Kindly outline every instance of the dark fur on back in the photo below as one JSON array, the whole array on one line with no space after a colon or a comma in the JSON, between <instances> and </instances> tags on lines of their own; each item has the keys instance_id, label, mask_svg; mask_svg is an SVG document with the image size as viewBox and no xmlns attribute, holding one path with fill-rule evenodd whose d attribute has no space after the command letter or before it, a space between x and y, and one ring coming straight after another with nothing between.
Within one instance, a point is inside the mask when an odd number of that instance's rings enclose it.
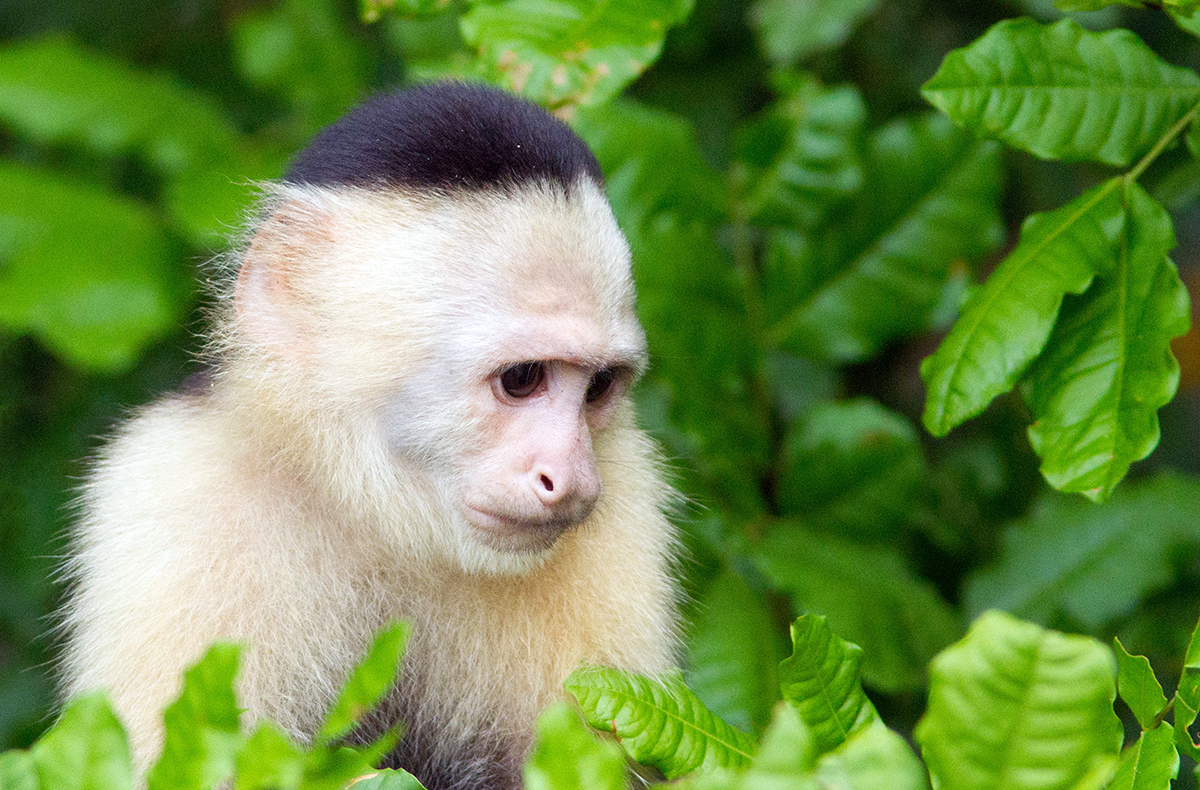
<instances>
[{"instance_id":1,"label":"dark fur on back","mask_svg":"<svg viewBox=\"0 0 1200 790\"><path fill-rule=\"evenodd\" d=\"M423 189L486 189L549 181L568 189L581 174L603 184L600 167L589 149L566 124L533 104L491 87L446 81L376 96L322 131L296 159L284 180L294 183L322 186L396 186Z\"/></svg>"}]
</instances>

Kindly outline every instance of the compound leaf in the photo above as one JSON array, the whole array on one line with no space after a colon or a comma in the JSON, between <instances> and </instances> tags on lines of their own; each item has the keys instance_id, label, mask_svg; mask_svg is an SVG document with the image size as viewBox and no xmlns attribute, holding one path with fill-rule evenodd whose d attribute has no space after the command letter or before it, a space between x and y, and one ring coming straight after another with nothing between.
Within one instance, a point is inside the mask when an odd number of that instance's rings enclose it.
<instances>
[{"instance_id":1,"label":"compound leaf","mask_svg":"<svg viewBox=\"0 0 1200 790\"><path fill-rule=\"evenodd\" d=\"M1079 790L1102 787L1115 770L1122 740L1122 725L1111 707L1115 696L1113 659L1109 649L1092 638L1059 634L999 612L987 612L974 623L965 639L938 655L932 663L928 709L914 732L936 787L946 790L990 790L1017 786L1031 790L1055 788Z\"/></svg>"},{"instance_id":2,"label":"compound leaf","mask_svg":"<svg viewBox=\"0 0 1200 790\"><path fill-rule=\"evenodd\" d=\"M1148 151L1168 128L1200 101L1200 75L1165 63L1132 32L1122 29L1093 34L1067 18L1047 27L1027 18L1001 21L971 45L948 53L937 73L923 86L922 94L957 123L1046 159L1090 160L1123 167Z\"/></svg>"}]
</instances>

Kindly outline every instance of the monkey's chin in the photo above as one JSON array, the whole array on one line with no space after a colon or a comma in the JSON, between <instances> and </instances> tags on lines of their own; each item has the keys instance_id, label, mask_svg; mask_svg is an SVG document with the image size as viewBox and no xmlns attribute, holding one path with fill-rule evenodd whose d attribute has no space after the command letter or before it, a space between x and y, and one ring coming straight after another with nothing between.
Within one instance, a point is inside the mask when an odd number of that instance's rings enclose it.
<instances>
[{"instance_id":1,"label":"monkey's chin","mask_svg":"<svg viewBox=\"0 0 1200 790\"><path fill-rule=\"evenodd\" d=\"M492 513L465 504L464 514L474 536L483 545L499 554L532 558L549 553L564 533L576 525L576 521L559 519L521 519Z\"/></svg>"}]
</instances>

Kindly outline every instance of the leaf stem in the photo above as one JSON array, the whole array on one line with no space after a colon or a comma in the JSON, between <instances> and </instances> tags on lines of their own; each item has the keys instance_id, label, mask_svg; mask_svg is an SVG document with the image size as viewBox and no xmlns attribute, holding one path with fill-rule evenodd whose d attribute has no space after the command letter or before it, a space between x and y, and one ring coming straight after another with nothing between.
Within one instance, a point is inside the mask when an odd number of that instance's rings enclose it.
<instances>
[{"instance_id":1,"label":"leaf stem","mask_svg":"<svg viewBox=\"0 0 1200 790\"><path fill-rule=\"evenodd\" d=\"M1197 103L1183 116L1158 140L1154 146L1124 177L1126 184L1130 184L1136 181L1150 165L1182 131L1185 127L1195 119L1200 109L1200 103Z\"/></svg>"}]
</instances>

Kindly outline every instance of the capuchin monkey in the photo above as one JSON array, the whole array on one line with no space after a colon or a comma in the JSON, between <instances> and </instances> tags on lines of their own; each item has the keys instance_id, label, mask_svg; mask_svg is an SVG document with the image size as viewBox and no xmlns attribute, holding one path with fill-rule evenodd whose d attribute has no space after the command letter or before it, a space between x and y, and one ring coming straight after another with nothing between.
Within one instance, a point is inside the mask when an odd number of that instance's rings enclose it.
<instances>
[{"instance_id":1,"label":"capuchin monkey","mask_svg":"<svg viewBox=\"0 0 1200 790\"><path fill-rule=\"evenodd\" d=\"M96 460L82 491L82 511L66 571L72 587L65 613L64 693L106 689L129 732L139 773L161 750L161 713L179 692L182 672L216 639L245 643L238 683L247 723L268 718L302 739L309 738L379 627L397 617L413 625L403 673L372 719L377 728L403 721L408 732L386 766L407 768L430 788L516 788L538 711L561 696L564 678L583 661L651 674L671 669L677 656L677 586L671 577L674 533L664 514L674 501L651 443L637 427L627 392L647 364L644 335L637 321L628 247L607 204L598 162L567 126L531 104L489 88L447 82L374 98L323 131L267 193L219 298L203 384L151 404L122 426Z\"/></svg>"}]
</instances>

